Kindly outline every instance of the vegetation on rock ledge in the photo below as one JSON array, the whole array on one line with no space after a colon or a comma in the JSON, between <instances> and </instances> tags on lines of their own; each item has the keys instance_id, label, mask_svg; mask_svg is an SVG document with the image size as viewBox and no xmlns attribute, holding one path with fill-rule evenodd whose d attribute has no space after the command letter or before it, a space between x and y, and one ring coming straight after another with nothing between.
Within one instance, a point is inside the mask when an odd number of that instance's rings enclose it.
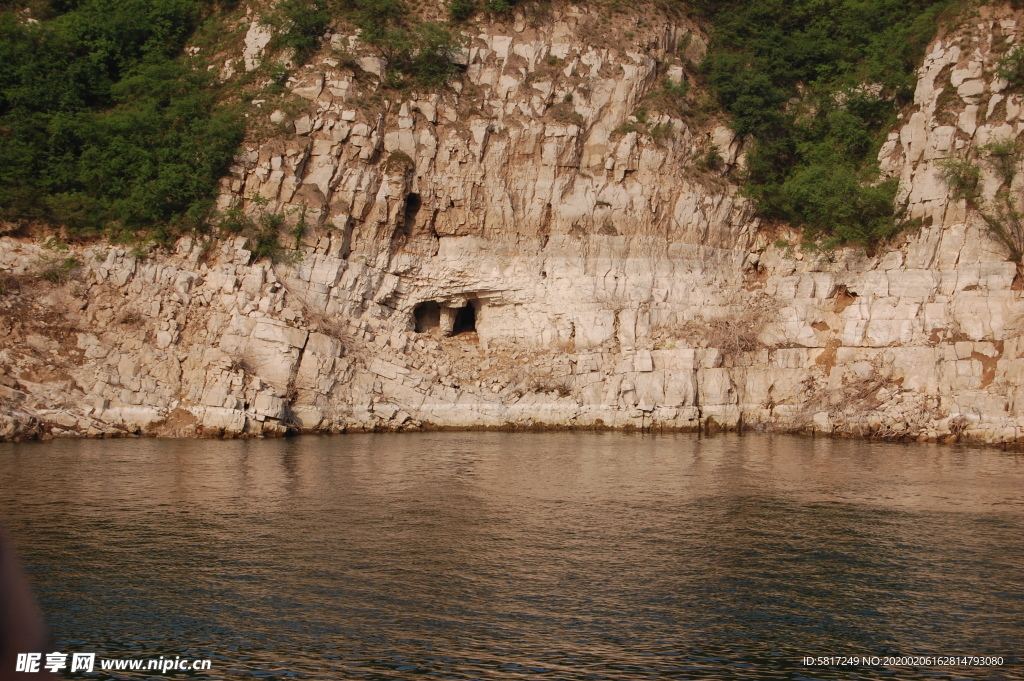
<instances>
[{"instance_id":1,"label":"vegetation on rock ledge","mask_svg":"<svg viewBox=\"0 0 1024 681\"><path fill-rule=\"evenodd\" d=\"M756 140L748 158L747 190L763 216L804 227L806 239L837 244L853 242L871 244L892 234L898 229L894 212L895 181L879 181L876 155L900 108L912 101L918 66L928 43L934 37L940 16L956 0L698 0L693 4L712 24L712 43L701 70L739 135Z\"/></svg>"},{"instance_id":2,"label":"vegetation on rock ledge","mask_svg":"<svg viewBox=\"0 0 1024 681\"><path fill-rule=\"evenodd\" d=\"M459 69L453 61L463 42L460 35L445 23L421 20L402 0L283 0L267 19L277 28L276 46L293 48L299 62L303 61L311 55L333 19L339 19L359 29L361 39L378 50L387 63L388 73L384 84L395 89L410 84L434 89L446 83Z\"/></svg>"},{"instance_id":3,"label":"vegetation on rock ledge","mask_svg":"<svg viewBox=\"0 0 1024 681\"><path fill-rule=\"evenodd\" d=\"M1015 191L1014 184L1022 158L1022 151L1014 139L996 139L978 149L978 154L999 181L998 189L987 199L982 192L982 169L973 158L950 158L940 162L944 178L955 200L965 200L969 207L978 211L990 231L1006 248L1012 262L1016 264L1019 272L1024 273L1024 211L1019 190Z\"/></svg>"}]
</instances>

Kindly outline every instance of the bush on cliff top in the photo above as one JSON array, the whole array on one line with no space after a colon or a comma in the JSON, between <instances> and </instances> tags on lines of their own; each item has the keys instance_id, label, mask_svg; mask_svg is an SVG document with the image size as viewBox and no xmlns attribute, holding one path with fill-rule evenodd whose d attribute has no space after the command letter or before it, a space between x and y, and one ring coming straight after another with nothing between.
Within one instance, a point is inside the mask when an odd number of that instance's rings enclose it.
<instances>
[{"instance_id":1,"label":"bush on cliff top","mask_svg":"<svg viewBox=\"0 0 1024 681\"><path fill-rule=\"evenodd\" d=\"M388 63L389 73L384 84L393 87L411 85L432 88L443 86L459 69L453 60L463 43L461 36L444 23L418 20L402 0L339 0L350 10L349 19L362 30L361 37L368 43L377 47Z\"/></svg>"},{"instance_id":2,"label":"bush on cliff top","mask_svg":"<svg viewBox=\"0 0 1024 681\"><path fill-rule=\"evenodd\" d=\"M401 0L282 0L265 19L276 31L273 47L293 48L297 62L304 62L312 55L333 19L341 19L359 29L361 39L376 48L386 60L389 71L385 80L385 86L399 88L410 85L433 88L443 85L459 70L453 59L463 42L461 37L445 23L418 20L414 12ZM470 0L464 0L471 4L453 5L449 14L454 21L462 21L469 18L476 9Z\"/></svg>"},{"instance_id":3,"label":"bush on cliff top","mask_svg":"<svg viewBox=\"0 0 1024 681\"><path fill-rule=\"evenodd\" d=\"M73 231L147 232L200 222L211 201L217 180L225 171L242 137L241 117L217 105L215 83L201 70L181 58L183 46L209 7L199 0L55 0L48 7L33 6L41 21L30 23L16 7L0 12L0 220L34 219L65 225Z\"/></svg>"},{"instance_id":4,"label":"bush on cliff top","mask_svg":"<svg viewBox=\"0 0 1024 681\"><path fill-rule=\"evenodd\" d=\"M275 27L274 47L290 48L294 51L297 62L305 62L318 47L322 36L328 28L332 18L331 9L325 0L282 0L265 20Z\"/></svg>"},{"instance_id":5,"label":"bush on cliff top","mask_svg":"<svg viewBox=\"0 0 1024 681\"><path fill-rule=\"evenodd\" d=\"M896 182L877 183L877 153L900 108L911 102L916 82L915 70L936 30L940 13L957 0L697 0L693 4L711 23L711 45L701 70L739 135L751 135L756 141L748 157L747 191L764 217L804 226L806 239L838 243L872 243L897 231L893 204Z\"/></svg>"}]
</instances>

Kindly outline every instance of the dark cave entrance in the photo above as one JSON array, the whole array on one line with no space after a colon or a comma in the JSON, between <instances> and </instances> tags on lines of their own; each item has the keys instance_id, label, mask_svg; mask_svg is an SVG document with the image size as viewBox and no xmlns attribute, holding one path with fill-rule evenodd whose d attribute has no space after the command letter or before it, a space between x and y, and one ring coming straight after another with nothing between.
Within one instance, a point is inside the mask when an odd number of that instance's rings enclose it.
<instances>
[{"instance_id":1,"label":"dark cave entrance","mask_svg":"<svg viewBox=\"0 0 1024 681\"><path fill-rule=\"evenodd\" d=\"M408 235L412 235L417 216L422 206L421 196L417 193L410 193L406 199L404 215L403 228L404 232Z\"/></svg>"},{"instance_id":2,"label":"dark cave entrance","mask_svg":"<svg viewBox=\"0 0 1024 681\"><path fill-rule=\"evenodd\" d=\"M439 304L434 301L429 301L418 304L413 310L415 333L425 333L440 327L441 315L441 309Z\"/></svg>"},{"instance_id":3,"label":"dark cave entrance","mask_svg":"<svg viewBox=\"0 0 1024 681\"><path fill-rule=\"evenodd\" d=\"M462 333L476 332L476 310L474 305L470 302L463 307L458 309L452 331L452 335L458 335Z\"/></svg>"}]
</instances>

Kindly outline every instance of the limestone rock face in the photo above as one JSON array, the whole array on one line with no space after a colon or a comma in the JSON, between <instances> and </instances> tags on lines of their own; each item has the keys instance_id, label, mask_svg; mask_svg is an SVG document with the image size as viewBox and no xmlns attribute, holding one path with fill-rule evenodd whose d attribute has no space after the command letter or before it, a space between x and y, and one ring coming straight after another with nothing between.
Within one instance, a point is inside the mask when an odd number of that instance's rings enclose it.
<instances>
[{"instance_id":1,"label":"limestone rock face","mask_svg":"<svg viewBox=\"0 0 1024 681\"><path fill-rule=\"evenodd\" d=\"M245 34L245 46L243 54L244 65L246 71L251 71L259 66L261 56L264 50L272 38L273 34L272 29L268 26L263 25L254 20Z\"/></svg>"},{"instance_id":2,"label":"limestone rock face","mask_svg":"<svg viewBox=\"0 0 1024 681\"><path fill-rule=\"evenodd\" d=\"M664 81L686 78L676 48L686 43L690 61L702 58L705 44L695 27L664 19L629 28L630 41L606 44L583 39L601 24L583 7L571 6L538 27L492 25L471 37L461 81L441 91L385 102L372 79L388 67L369 52L357 55L359 77L327 56L309 65L289 85L310 106L298 114L272 113L281 135L246 143L221 188L220 209L239 208L252 216L280 214L296 234L293 252L276 263L254 260L244 237L211 242L185 237L172 252L144 258L120 248L71 248L81 264L69 283L55 286L31 276L51 255L41 243L0 238L0 268L22 284L0 300L0 438L130 433L234 436L443 427L518 427L753 428L934 439L964 436L995 442L1024 440L1024 345L1019 336L1024 308L1015 266L978 217L950 195L940 162L992 140L1019 136L1021 98L995 76L996 47L1020 35L1012 17L985 8L976 26L931 45L920 75L915 104L881 150L881 169L900 181L899 201L924 225L888 250L870 256L857 249L811 254L776 246L722 172L700 171L697 162L713 145L728 166L743 164L743 144L723 126L694 127L680 117L639 111ZM266 42L251 28L245 57L256 59ZM331 43L359 46L355 36L335 36Z\"/></svg>"}]
</instances>

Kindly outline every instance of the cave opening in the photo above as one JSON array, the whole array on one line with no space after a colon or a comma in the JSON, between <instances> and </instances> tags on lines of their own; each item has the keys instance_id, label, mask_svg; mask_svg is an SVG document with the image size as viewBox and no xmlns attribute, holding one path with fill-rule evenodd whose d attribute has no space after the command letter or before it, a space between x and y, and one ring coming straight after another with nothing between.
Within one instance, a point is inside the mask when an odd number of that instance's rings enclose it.
<instances>
[{"instance_id":1,"label":"cave opening","mask_svg":"<svg viewBox=\"0 0 1024 681\"><path fill-rule=\"evenodd\" d=\"M468 303L463 307L458 309L452 331L452 336L476 331L476 310L473 303Z\"/></svg>"},{"instance_id":2,"label":"cave opening","mask_svg":"<svg viewBox=\"0 0 1024 681\"><path fill-rule=\"evenodd\" d=\"M422 201L419 193L410 193L406 199L403 226L404 231L408 235L412 234L417 216L422 206Z\"/></svg>"},{"instance_id":3,"label":"cave opening","mask_svg":"<svg viewBox=\"0 0 1024 681\"><path fill-rule=\"evenodd\" d=\"M434 301L427 301L416 305L413 312L414 322L414 328L416 333L425 333L439 328L441 320L441 309L439 304Z\"/></svg>"}]
</instances>

